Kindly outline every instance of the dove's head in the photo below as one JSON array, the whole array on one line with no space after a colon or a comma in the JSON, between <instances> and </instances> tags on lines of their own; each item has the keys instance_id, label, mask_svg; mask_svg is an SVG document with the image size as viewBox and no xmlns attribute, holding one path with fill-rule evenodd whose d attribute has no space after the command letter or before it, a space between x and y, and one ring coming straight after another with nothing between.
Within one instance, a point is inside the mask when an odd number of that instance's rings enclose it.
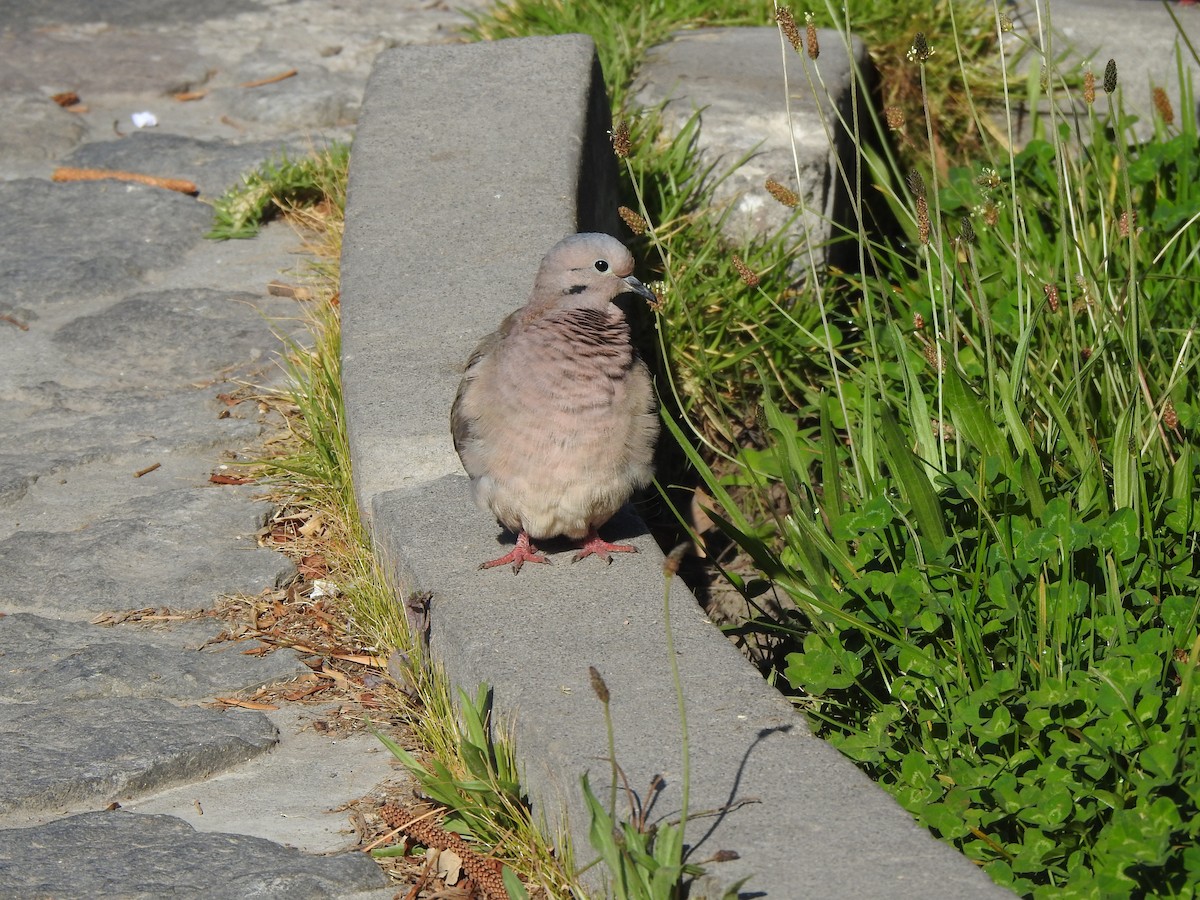
<instances>
[{"instance_id":1,"label":"dove's head","mask_svg":"<svg viewBox=\"0 0 1200 900\"><path fill-rule=\"evenodd\" d=\"M634 262L629 250L618 240L608 235L595 233L579 233L563 239L548 252L541 262L531 299L531 306L592 308L603 310L621 294L635 294L652 302L656 301L655 295L632 275Z\"/></svg>"}]
</instances>

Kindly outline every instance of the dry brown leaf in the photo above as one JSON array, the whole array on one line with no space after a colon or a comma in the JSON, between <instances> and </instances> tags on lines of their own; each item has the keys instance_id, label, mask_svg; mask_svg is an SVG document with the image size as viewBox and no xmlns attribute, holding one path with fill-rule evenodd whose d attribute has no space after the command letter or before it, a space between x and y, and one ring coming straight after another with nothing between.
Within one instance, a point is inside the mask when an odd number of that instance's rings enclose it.
<instances>
[{"instance_id":1,"label":"dry brown leaf","mask_svg":"<svg viewBox=\"0 0 1200 900\"><path fill-rule=\"evenodd\" d=\"M330 685L318 682L284 695L282 698L290 702L295 702L322 691Z\"/></svg>"},{"instance_id":2,"label":"dry brown leaf","mask_svg":"<svg viewBox=\"0 0 1200 900\"><path fill-rule=\"evenodd\" d=\"M694 489L691 505L691 511L693 522L693 526L698 534L706 533L716 527L706 511L714 509L716 505L714 499L699 486Z\"/></svg>"},{"instance_id":3,"label":"dry brown leaf","mask_svg":"<svg viewBox=\"0 0 1200 900\"><path fill-rule=\"evenodd\" d=\"M325 528L325 523L324 518L318 514L312 516L302 525L298 529L299 533L305 537L311 537L320 532Z\"/></svg>"},{"instance_id":4,"label":"dry brown leaf","mask_svg":"<svg viewBox=\"0 0 1200 900\"><path fill-rule=\"evenodd\" d=\"M307 287L288 284L277 280L268 283L267 288L269 294L273 296L277 296L289 298L301 301L309 301L313 299L313 291Z\"/></svg>"},{"instance_id":5,"label":"dry brown leaf","mask_svg":"<svg viewBox=\"0 0 1200 900\"><path fill-rule=\"evenodd\" d=\"M435 866L436 875L444 880L447 886L455 886L463 875L462 858L453 851L448 849L437 851L437 860Z\"/></svg>"},{"instance_id":6,"label":"dry brown leaf","mask_svg":"<svg viewBox=\"0 0 1200 900\"><path fill-rule=\"evenodd\" d=\"M30 326L9 314L0 314L0 321L3 321L16 327L22 331L28 331Z\"/></svg>"},{"instance_id":7,"label":"dry brown leaf","mask_svg":"<svg viewBox=\"0 0 1200 900\"><path fill-rule=\"evenodd\" d=\"M326 663L320 671L320 674L333 680L344 686L349 686L354 683L344 674L330 667Z\"/></svg>"},{"instance_id":8,"label":"dry brown leaf","mask_svg":"<svg viewBox=\"0 0 1200 900\"><path fill-rule=\"evenodd\" d=\"M329 570L327 562L322 554L317 553L302 557L297 566L298 573L307 579L315 579L322 578L328 574Z\"/></svg>"},{"instance_id":9,"label":"dry brown leaf","mask_svg":"<svg viewBox=\"0 0 1200 900\"><path fill-rule=\"evenodd\" d=\"M211 473L209 480L212 484L227 485L240 485L254 483L254 477L229 475L222 473Z\"/></svg>"},{"instance_id":10,"label":"dry brown leaf","mask_svg":"<svg viewBox=\"0 0 1200 900\"><path fill-rule=\"evenodd\" d=\"M331 657L338 660L352 662L376 669L383 670L387 668L387 662L385 658L373 655L357 654L331 653Z\"/></svg>"},{"instance_id":11,"label":"dry brown leaf","mask_svg":"<svg viewBox=\"0 0 1200 900\"><path fill-rule=\"evenodd\" d=\"M446 831L440 825L428 820L427 815L415 816L399 805L386 804L377 811L387 825L417 839L427 847L443 851L451 850L460 857L462 867L488 900L508 900L508 894L503 883L501 863L489 856L484 856L472 848L456 833ZM368 850L383 838L368 846Z\"/></svg>"}]
</instances>

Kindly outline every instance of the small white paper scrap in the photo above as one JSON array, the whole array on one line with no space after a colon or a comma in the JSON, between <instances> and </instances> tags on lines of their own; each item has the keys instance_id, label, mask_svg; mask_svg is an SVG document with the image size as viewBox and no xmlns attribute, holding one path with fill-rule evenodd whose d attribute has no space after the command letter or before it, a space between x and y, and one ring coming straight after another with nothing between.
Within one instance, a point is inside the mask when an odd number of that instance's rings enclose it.
<instances>
[{"instance_id":1,"label":"small white paper scrap","mask_svg":"<svg viewBox=\"0 0 1200 900\"><path fill-rule=\"evenodd\" d=\"M159 123L156 117L152 112L146 111L141 112L136 112L131 115L133 125L138 128L154 127Z\"/></svg>"}]
</instances>

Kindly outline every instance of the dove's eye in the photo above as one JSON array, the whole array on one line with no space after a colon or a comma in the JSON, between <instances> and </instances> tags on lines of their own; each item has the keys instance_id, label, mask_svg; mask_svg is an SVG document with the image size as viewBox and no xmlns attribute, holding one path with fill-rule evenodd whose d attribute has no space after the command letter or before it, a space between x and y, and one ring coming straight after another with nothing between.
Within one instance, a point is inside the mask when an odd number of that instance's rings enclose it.
<instances>
[{"instance_id":1,"label":"dove's eye","mask_svg":"<svg viewBox=\"0 0 1200 900\"><path fill-rule=\"evenodd\" d=\"M600 259L595 262L594 266L597 271L604 273L608 271L610 267L608 262L604 259Z\"/></svg>"}]
</instances>

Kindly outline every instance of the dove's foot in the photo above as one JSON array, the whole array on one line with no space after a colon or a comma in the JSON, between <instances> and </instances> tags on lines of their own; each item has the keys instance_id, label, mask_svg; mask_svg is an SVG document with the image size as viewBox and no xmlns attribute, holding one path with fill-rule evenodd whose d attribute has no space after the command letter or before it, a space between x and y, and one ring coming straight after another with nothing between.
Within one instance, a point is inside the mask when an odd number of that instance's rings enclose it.
<instances>
[{"instance_id":1,"label":"dove's foot","mask_svg":"<svg viewBox=\"0 0 1200 900\"><path fill-rule=\"evenodd\" d=\"M637 553L636 548L631 545L610 543L601 539L597 531L593 528L586 537L580 549L571 560L575 562L595 554L607 563L611 563L611 552L622 552Z\"/></svg>"},{"instance_id":2,"label":"dove's foot","mask_svg":"<svg viewBox=\"0 0 1200 900\"><path fill-rule=\"evenodd\" d=\"M548 564L550 561L533 547L528 536L525 532L520 532L515 547L507 554L499 558L482 563L478 568L485 569L512 563L513 574L518 574L525 562Z\"/></svg>"}]
</instances>

